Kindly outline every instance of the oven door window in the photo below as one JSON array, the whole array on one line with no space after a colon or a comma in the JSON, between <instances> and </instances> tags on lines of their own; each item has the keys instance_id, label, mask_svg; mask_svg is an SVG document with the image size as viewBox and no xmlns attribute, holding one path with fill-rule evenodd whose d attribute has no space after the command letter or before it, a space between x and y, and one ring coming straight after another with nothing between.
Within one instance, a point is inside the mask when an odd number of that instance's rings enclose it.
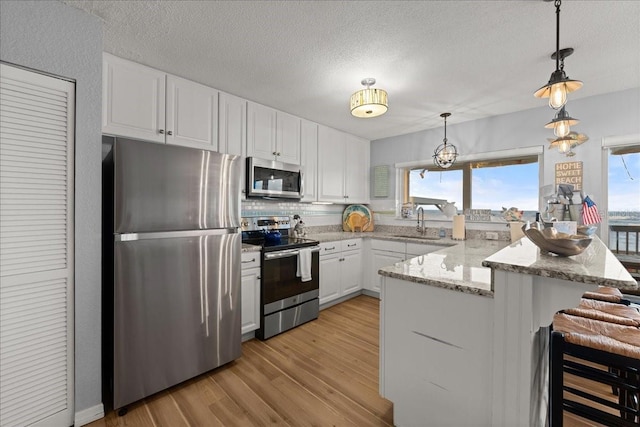
<instances>
[{"instance_id":1,"label":"oven door window","mask_svg":"<svg viewBox=\"0 0 640 427\"><path fill-rule=\"evenodd\" d=\"M261 167L255 165L252 187L255 190L260 190L270 192L283 192L300 193L300 172L294 172Z\"/></svg>"},{"instance_id":2,"label":"oven door window","mask_svg":"<svg viewBox=\"0 0 640 427\"><path fill-rule=\"evenodd\" d=\"M264 305L286 298L301 294L315 289L319 289L319 253L312 253L312 264L311 271L313 280L303 283L297 275L297 256L292 256L268 260L263 260L262 289Z\"/></svg>"}]
</instances>

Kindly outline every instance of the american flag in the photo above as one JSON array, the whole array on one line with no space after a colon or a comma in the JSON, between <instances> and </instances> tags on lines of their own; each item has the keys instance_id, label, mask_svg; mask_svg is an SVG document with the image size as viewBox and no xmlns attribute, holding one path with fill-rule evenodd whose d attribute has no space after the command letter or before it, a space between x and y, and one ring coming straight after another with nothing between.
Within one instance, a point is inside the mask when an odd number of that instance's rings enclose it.
<instances>
[{"instance_id":1,"label":"american flag","mask_svg":"<svg viewBox=\"0 0 640 427\"><path fill-rule=\"evenodd\" d=\"M582 219L584 225L596 224L602 222L596 205L587 195L584 199L582 206L583 207L582 212Z\"/></svg>"}]
</instances>

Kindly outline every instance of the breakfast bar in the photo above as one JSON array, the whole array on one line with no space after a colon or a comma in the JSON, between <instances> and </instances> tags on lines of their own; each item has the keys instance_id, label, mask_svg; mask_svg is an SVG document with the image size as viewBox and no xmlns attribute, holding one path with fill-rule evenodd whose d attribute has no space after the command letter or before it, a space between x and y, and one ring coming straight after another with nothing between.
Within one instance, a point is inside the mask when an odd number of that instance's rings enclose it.
<instances>
[{"instance_id":1,"label":"breakfast bar","mask_svg":"<svg viewBox=\"0 0 640 427\"><path fill-rule=\"evenodd\" d=\"M394 403L394 423L399 426L423 424L427 420L434 425L540 426L546 423L548 405L548 363L549 327L556 311L577 306L584 292L597 290L600 285L623 290L637 290L638 284L597 236L580 256L563 257L541 253L540 249L525 237L505 247L506 243L468 240L454 246L380 269L379 274L383 277L381 293L380 393Z\"/></svg>"}]
</instances>

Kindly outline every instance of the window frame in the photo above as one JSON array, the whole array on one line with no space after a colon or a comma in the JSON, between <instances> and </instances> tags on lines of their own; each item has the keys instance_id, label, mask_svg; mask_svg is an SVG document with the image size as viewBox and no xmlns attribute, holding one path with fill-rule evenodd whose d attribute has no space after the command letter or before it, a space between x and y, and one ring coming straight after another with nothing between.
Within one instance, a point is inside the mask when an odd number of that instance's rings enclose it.
<instances>
[{"instance_id":1,"label":"window frame","mask_svg":"<svg viewBox=\"0 0 640 427\"><path fill-rule=\"evenodd\" d=\"M463 170L463 210L472 207L472 172L473 166L482 163L495 163L498 167L500 162L505 165L529 163L538 162L538 211L542 212L542 201L540 195L540 190L543 186L544 180L544 146L534 146L522 148L481 153L459 156L455 164L447 170ZM412 169L425 168L430 171L440 171L438 167L434 165L432 159L417 161L396 163L397 176L396 201L397 208L396 217L400 218L400 208L402 204L410 202L409 174ZM535 156L536 160L532 161Z\"/></svg>"},{"instance_id":2,"label":"window frame","mask_svg":"<svg viewBox=\"0 0 640 427\"><path fill-rule=\"evenodd\" d=\"M610 240L609 217L609 181L608 177L609 165L609 158L611 150L640 145L640 134L628 134L630 135L602 137L601 145L602 153L601 157L602 185L601 192L602 206L606 208L601 212L602 218L601 226L598 231L599 236L608 248Z\"/></svg>"}]
</instances>

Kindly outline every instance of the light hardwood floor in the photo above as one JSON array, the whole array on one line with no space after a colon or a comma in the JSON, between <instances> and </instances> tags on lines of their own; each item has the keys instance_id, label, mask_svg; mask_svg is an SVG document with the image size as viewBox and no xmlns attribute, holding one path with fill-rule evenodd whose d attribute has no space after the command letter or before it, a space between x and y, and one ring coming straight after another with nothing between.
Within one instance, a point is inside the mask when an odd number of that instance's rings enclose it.
<instances>
[{"instance_id":1,"label":"light hardwood floor","mask_svg":"<svg viewBox=\"0 0 640 427\"><path fill-rule=\"evenodd\" d=\"M322 311L318 319L265 341L252 340L242 344L242 357L231 363L131 405L127 414L121 417L112 412L102 419L89 424L90 427L156 427L255 426L272 425L295 426L393 426L392 404L378 394L379 356L379 299L360 296ZM570 427L598 425L565 412L564 425ZM569 376L568 382L575 386L593 389L593 385L585 380ZM602 397L616 400L608 388L602 386Z\"/></svg>"},{"instance_id":2,"label":"light hardwood floor","mask_svg":"<svg viewBox=\"0 0 640 427\"><path fill-rule=\"evenodd\" d=\"M322 311L318 319L265 341L253 340L243 343L241 357L235 361L130 406L127 414L121 417L112 412L102 419L88 425L92 427L140 426L171 427L288 425L293 426L392 426L392 404L378 394L379 338L379 299L360 296Z\"/></svg>"}]
</instances>

